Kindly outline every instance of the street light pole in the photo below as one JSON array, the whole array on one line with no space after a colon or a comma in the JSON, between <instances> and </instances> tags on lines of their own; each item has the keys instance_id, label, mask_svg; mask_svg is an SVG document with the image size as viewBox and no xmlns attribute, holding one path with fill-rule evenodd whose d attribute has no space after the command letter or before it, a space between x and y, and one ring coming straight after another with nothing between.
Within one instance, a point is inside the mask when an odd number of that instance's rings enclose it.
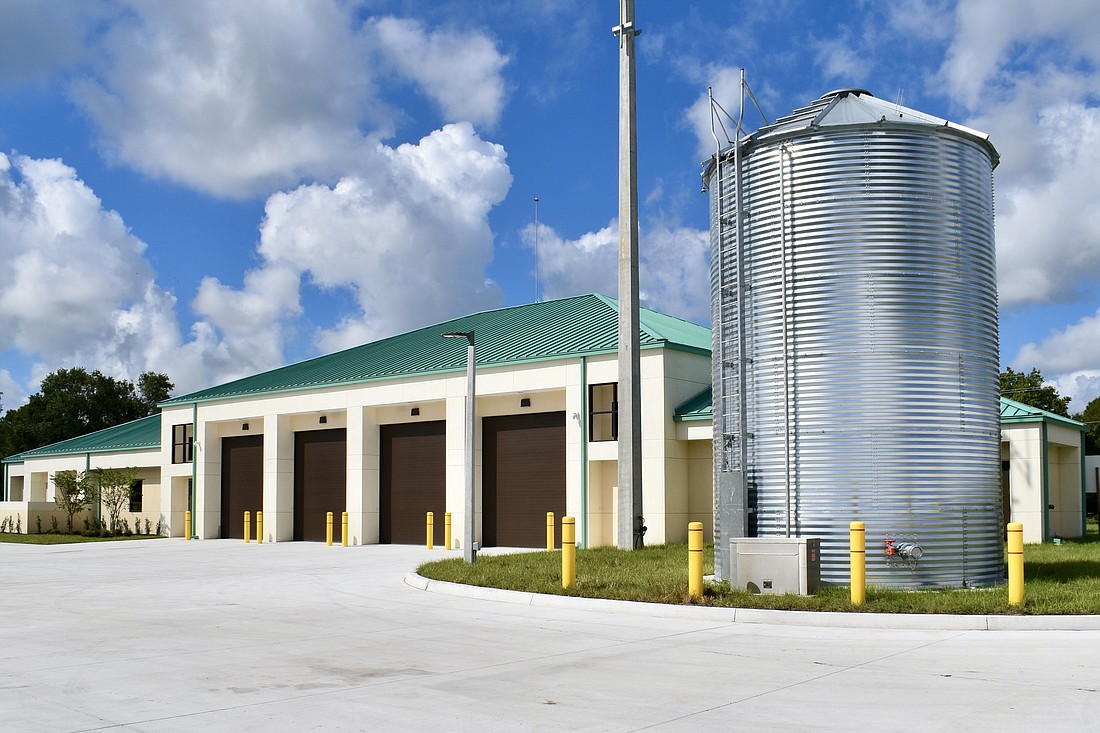
<instances>
[{"instance_id":1,"label":"street light pole","mask_svg":"<svg viewBox=\"0 0 1100 733\"><path fill-rule=\"evenodd\" d=\"M441 334L446 338L464 338L468 341L467 364L467 381L465 407L465 449L464 466L465 476L463 557L466 562L471 563L476 562L476 553L474 547L474 467L475 423L475 368L476 360L474 331L467 332L454 332Z\"/></svg>"}]
</instances>

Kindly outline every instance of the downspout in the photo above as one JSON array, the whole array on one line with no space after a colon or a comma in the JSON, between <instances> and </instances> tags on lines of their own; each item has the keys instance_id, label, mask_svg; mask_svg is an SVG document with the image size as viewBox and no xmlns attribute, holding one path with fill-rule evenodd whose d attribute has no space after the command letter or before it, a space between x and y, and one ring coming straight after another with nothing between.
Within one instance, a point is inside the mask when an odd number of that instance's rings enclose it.
<instances>
[{"instance_id":1,"label":"downspout","mask_svg":"<svg viewBox=\"0 0 1100 733\"><path fill-rule=\"evenodd\" d=\"M197 426L197 402L193 403L192 428L192 445L191 495L192 536L197 538L197 534L195 530L197 526L197 453L196 446L198 433Z\"/></svg>"},{"instance_id":2,"label":"downspout","mask_svg":"<svg viewBox=\"0 0 1100 733\"><path fill-rule=\"evenodd\" d=\"M581 485L581 509L580 513L581 523L581 547L588 547L588 516L589 512L588 495L588 454L587 399L587 359L582 355L580 361L581 405L579 418L581 437L581 469L580 473Z\"/></svg>"},{"instance_id":3,"label":"downspout","mask_svg":"<svg viewBox=\"0 0 1100 733\"><path fill-rule=\"evenodd\" d=\"M1086 449L1085 432L1081 432L1081 446L1079 456L1079 460L1081 471L1080 491L1081 491L1080 501L1081 513L1081 537L1085 537L1087 531L1086 512L1086 477L1085 454Z\"/></svg>"},{"instance_id":4,"label":"downspout","mask_svg":"<svg viewBox=\"0 0 1100 733\"><path fill-rule=\"evenodd\" d=\"M96 509L96 522L97 530L100 525L101 519L101 507L102 497L100 492L97 496ZM90 453L86 453L85 476L90 470ZM97 476L97 484L99 480Z\"/></svg>"},{"instance_id":5,"label":"downspout","mask_svg":"<svg viewBox=\"0 0 1100 733\"><path fill-rule=\"evenodd\" d=\"M1043 525L1042 530L1042 542L1048 542L1051 538L1050 532L1049 475L1048 465L1049 457L1048 434L1048 425L1045 418L1041 421L1041 464L1042 506Z\"/></svg>"}]
</instances>

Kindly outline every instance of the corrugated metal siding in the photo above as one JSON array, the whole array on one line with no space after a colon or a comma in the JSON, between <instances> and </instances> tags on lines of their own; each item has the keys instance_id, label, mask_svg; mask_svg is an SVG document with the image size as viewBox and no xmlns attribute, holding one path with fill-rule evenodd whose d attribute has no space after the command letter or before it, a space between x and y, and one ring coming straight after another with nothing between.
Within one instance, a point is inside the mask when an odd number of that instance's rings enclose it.
<instances>
[{"instance_id":1,"label":"corrugated metal siding","mask_svg":"<svg viewBox=\"0 0 1100 733\"><path fill-rule=\"evenodd\" d=\"M1000 582L1003 573L1000 517L997 311L992 202L992 161L988 144L942 127L888 124L796 130L766 136L745 151L743 225L746 409L751 525L760 536L821 536L823 581L848 583L848 522L859 519L867 524L868 582L906 587L980 585ZM716 447L740 440L737 422L740 407L735 333L736 291L722 302L724 367L716 367ZM913 567L887 559L886 538L916 540L926 553ZM725 256L725 282L737 282L734 257ZM733 198L733 164L727 160L724 194ZM715 246L736 246L729 233L717 233ZM802 121L824 108L817 104L793 116Z\"/></svg>"}]
</instances>

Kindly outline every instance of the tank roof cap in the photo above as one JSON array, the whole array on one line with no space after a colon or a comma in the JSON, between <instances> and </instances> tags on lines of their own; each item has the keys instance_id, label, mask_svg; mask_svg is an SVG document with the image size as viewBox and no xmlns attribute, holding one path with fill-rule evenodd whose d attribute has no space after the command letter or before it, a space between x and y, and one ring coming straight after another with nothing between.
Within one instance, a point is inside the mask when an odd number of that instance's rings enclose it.
<instances>
[{"instance_id":1,"label":"tank roof cap","mask_svg":"<svg viewBox=\"0 0 1100 733\"><path fill-rule=\"evenodd\" d=\"M874 97L874 96L869 90L858 88L839 88L822 95L821 99L836 97L844 98L850 95Z\"/></svg>"}]
</instances>

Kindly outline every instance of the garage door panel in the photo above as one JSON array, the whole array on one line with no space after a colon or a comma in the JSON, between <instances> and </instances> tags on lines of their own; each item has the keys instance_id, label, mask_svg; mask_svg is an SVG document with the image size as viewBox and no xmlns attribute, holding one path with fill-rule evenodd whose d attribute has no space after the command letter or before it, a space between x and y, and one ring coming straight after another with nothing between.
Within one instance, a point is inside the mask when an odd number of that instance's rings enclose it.
<instances>
[{"instance_id":1,"label":"garage door panel","mask_svg":"<svg viewBox=\"0 0 1100 733\"><path fill-rule=\"evenodd\" d=\"M379 538L381 543L406 544L424 544L426 512L431 511L435 513L434 543L441 546L445 538L444 514L446 510L445 457L445 421L422 422L380 426L380 488L379 499L380 509Z\"/></svg>"},{"instance_id":2,"label":"garage door panel","mask_svg":"<svg viewBox=\"0 0 1100 733\"><path fill-rule=\"evenodd\" d=\"M243 513L248 510L254 514L262 510L263 490L263 435L257 435L222 438L221 491L221 538L243 539Z\"/></svg>"},{"instance_id":3,"label":"garage door panel","mask_svg":"<svg viewBox=\"0 0 1100 733\"><path fill-rule=\"evenodd\" d=\"M338 534L342 513L346 511L347 489L346 464L347 449L346 428L297 432L294 437L294 540L299 541L325 541L327 512L334 512L334 533Z\"/></svg>"},{"instance_id":4,"label":"garage door panel","mask_svg":"<svg viewBox=\"0 0 1100 733\"><path fill-rule=\"evenodd\" d=\"M546 512L554 512L556 520L555 540L560 546L560 519L566 510L565 467L566 457L564 412L553 412L485 418L483 422L484 541L487 546L545 547Z\"/></svg>"}]
</instances>

